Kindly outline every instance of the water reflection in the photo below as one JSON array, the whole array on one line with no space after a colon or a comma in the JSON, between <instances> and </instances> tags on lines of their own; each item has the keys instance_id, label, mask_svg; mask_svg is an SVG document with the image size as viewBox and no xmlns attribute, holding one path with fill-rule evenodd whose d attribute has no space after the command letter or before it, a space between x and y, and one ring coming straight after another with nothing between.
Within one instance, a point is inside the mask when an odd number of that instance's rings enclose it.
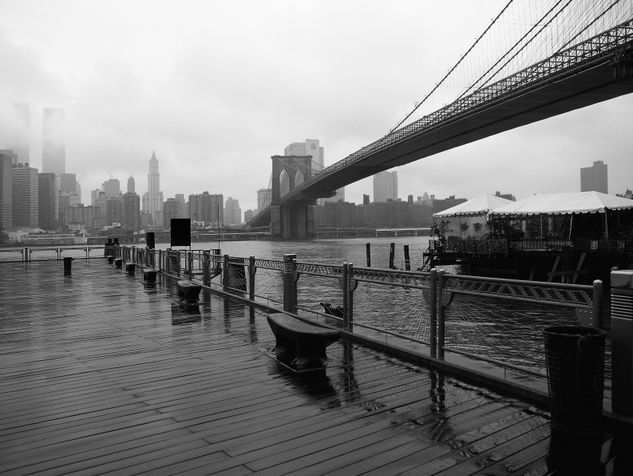
<instances>
[{"instance_id":1,"label":"water reflection","mask_svg":"<svg viewBox=\"0 0 633 476\"><path fill-rule=\"evenodd\" d=\"M172 325L178 325L201 322L203 317L203 313L199 304L187 303L176 303L172 302L171 307L171 321Z\"/></svg>"},{"instance_id":2,"label":"water reflection","mask_svg":"<svg viewBox=\"0 0 633 476\"><path fill-rule=\"evenodd\" d=\"M279 375L294 389L316 400L326 400L326 408L334 408L342 406L339 398L338 393L327 374L325 368L299 372L291 370L285 365L276 360L273 360L274 364L273 372Z\"/></svg>"}]
</instances>

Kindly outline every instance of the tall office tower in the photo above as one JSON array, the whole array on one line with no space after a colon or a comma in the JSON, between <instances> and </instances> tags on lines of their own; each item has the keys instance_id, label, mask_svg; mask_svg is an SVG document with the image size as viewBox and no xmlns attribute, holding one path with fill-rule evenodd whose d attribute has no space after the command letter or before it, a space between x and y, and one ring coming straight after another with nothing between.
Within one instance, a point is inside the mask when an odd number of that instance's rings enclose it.
<instances>
[{"instance_id":1,"label":"tall office tower","mask_svg":"<svg viewBox=\"0 0 633 476\"><path fill-rule=\"evenodd\" d=\"M241 215L241 209L239 205L239 200L228 197L225 204L224 217L224 221L226 225L232 225L236 226L242 224Z\"/></svg>"},{"instance_id":2,"label":"tall office tower","mask_svg":"<svg viewBox=\"0 0 633 476\"><path fill-rule=\"evenodd\" d=\"M154 226L160 227L163 223L163 214L162 210L163 206L163 195L160 189L160 178L158 161L156 157L154 150L149 162L148 185L148 208L147 210L152 217Z\"/></svg>"},{"instance_id":3,"label":"tall office tower","mask_svg":"<svg viewBox=\"0 0 633 476\"><path fill-rule=\"evenodd\" d=\"M583 168L580 169L581 192L591 191L595 191L603 193L608 193L608 166L602 161L594 161L592 166Z\"/></svg>"},{"instance_id":4,"label":"tall office tower","mask_svg":"<svg viewBox=\"0 0 633 476\"><path fill-rule=\"evenodd\" d=\"M30 167L26 164L20 164L12 167L12 200L13 204L12 219L14 227L26 227L37 228L39 224L38 211L38 169Z\"/></svg>"},{"instance_id":5,"label":"tall office tower","mask_svg":"<svg viewBox=\"0 0 633 476\"><path fill-rule=\"evenodd\" d=\"M178 203L178 214L176 218L187 218L187 211L186 204L184 196L184 194L176 194L175 197Z\"/></svg>"},{"instance_id":6,"label":"tall office tower","mask_svg":"<svg viewBox=\"0 0 633 476\"><path fill-rule=\"evenodd\" d=\"M122 215L121 224L123 228L133 231L138 231L141 227L141 219L140 198L138 194L129 191L129 180L128 182L128 192L122 196Z\"/></svg>"},{"instance_id":7,"label":"tall office tower","mask_svg":"<svg viewBox=\"0 0 633 476\"><path fill-rule=\"evenodd\" d=\"M55 173L59 176L65 172L66 151L65 148L65 132L66 124L65 111L61 109L45 108L43 112L42 135L42 164L43 172L50 172Z\"/></svg>"},{"instance_id":8,"label":"tall office tower","mask_svg":"<svg viewBox=\"0 0 633 476\"><path fill-rule=\"evenodd\" d=\"M14 154L10 151L4 151L0 150L0 229L5 229L13 225L12 214L12 167Z\"/></svg>"},{"instance_id":9,"label":"tall office tower","mask_svg":"<svg viewBox=\"0 0 633 476\"><path fill-rule=\"evenodd\" d=\"M135 193L135 180L133 176L131 176L128 178L127 185L127 193Z\"/></svg>"},{"instance_id":10,"label":"tall office tower","mask_svg":"<svg viewBox=\"0 0 633 476\"><path fill-rule=\"evenodd\" d=\"M15 154L13 165L28 163L30 162L30 108L28 103L24 102L15 102L13 106L11 121L10 125L8 125L9 145Z\"/></svg>"},{"instance_id":11,"label":"tall office tower","mask_svg":"<svg viewBox=\"0 0 633 476\"><path fill-rule=\"evenodd\" d=\"M102 183L102 189L105 193L107 198L120 198L121 195L120 182L118 179L110 179Z\"/></svg>"},{"instance_id":12,"label":"tall office tower","mask_svg":"<svg viewBox=\"0 0 633 476\"><path fill-rule=\"evenodd\" d=\"M38 173L38 222L41 229L49 231L57 230L59 214L58 203L57 176L53 173Z\"/></svg>"},{"instance_id":13,"label":"tall office tower","mask_svg":"<svg viewBox=\"0 0 633 476\"><path fill-rule=\"evenodd\" d=\"M272 189L261 189L257 191L258 209L260 211L270 204L271 202L272 193Z\"/></svg>"},{"instance_id":14,"label":"tall office tower","mask_svg":"<svg viewBox=\"0 0 633 476\"><path fill-rule=\"evenodd\" d=\"M168 198L163 205L163 222L165 228L171 228L171 219L181 218L179 215L180 209L180 205L179 201L175 198Z\"/></svg>"},{"instance_id":15,"label":"tall office tower","mask_svg":"<svg viewBox=\"0 0 633 476\"><path fill-rule=\"evenodd\" d=\"M76 174L72 173L64 173L59 176L60 182L60 192L67 194L77 194L77 187Z\"/></svg>"},{"instance_id":16,"label":"tall office tower","mask_svg":"<svg viewBox=\"0 0 633 476\"><path fill-rule=\"evenodd\" d=\"M392 172L384 171L373 176L373 202L379 202L396 201L398 197L397 172L396 171Z\"/></svg>"},{"instance_id":17,"label":"tall office tower","mask_svg":"<svg viewBox=\"0 0 633 476\"><path fill-rule=\"evenodd\" d=\"M193 200L197 204L197 209L194 214L197 220L203 222L207 225L216 226L220 226L224 224L223 194L209 194L208 190L201 194L197 195L197 199ZM190 197L190 207L192 202L191 195Z\"/></svg>"},{"instance_id":18,"label":"tall office tower","mask_svg":"<svg viewBox=\"0 0 633 476\"><path fill-rule=\"evenodd\" d=\"M102 191L102 190L98 188L96 189L91 191L91 206L96 206L96 204L100 194Z\"/></svg>"}]
</instances>

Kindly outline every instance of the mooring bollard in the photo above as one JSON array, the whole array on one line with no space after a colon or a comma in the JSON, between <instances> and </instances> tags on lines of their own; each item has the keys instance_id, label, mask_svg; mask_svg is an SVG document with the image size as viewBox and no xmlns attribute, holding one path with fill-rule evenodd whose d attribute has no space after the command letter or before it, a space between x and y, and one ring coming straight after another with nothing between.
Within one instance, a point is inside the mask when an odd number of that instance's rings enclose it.
<instances>
[{"instance_id":1,"label":"mooring bollard","mask_svg":"<svg viewBox=\"0 0 633 476\"><path fill-rule=\"evenodd\" d=\"M405 266L405 270L409 270L411 269L410 260L409 249L409 245L404 245L404 250Z\"/></svg>"},{"instance_id":2,"label":"mooring bollard","mask_svg":"<svg viewBox=\"0 0 633 476\"><path fill-rule=\"evenodd\" d=\"M395 255L395 243L390 243L389 262L389 269L395 269L394 261Z\"/></svg>"},{"instance_id":3,"label":"mooring bollard","mask_svg":"<svg viewBox=\"0 0 633 476\"><path fill-rule=\"evenodd\" d=\"M64 257L63 260L64 271L64 275L71 275L72 267L72 257Z\"/></svg>"},{"instance_id":4,"label":"mooring bollard","mask_svg":"<svg viewBox=\"0 0 633 476\"><path fill-rule=\"evenodd\" d=\"M366 265L368 268L371 267L371 245L370 243L366 243Z\"/></svg>"}]
</instances>

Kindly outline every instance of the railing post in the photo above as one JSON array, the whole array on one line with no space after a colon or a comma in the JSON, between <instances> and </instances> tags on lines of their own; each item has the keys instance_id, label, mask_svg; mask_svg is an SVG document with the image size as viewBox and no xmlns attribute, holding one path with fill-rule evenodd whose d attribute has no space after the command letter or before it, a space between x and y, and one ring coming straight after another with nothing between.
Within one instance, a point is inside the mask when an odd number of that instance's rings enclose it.
<instances>
[{"instance_id":1,"label":"railing post","mask_svg":"<svg viewBox=\"0 0 633 476\"><path fill-rule=\"evenodd\" d=\"M343 330L349 330L349 267L347 262L344 262L342 269L342 281L341 283L343 299Z\"/></svg>"},{"instance_id":2,"label":"railing post","mask_svg":"<svg viewBox=\"0 0 633 476\"><path fill-rule=\"evenodd\" d=\"M593 280L593 296L592 300L593 306L593 310L591 323L592 327L595 327L600 329L604 329L603 314L604 290L603 286L603 282L600 280Z\"/></svg>"},{"instance_id":3,"label":"railing post","mask_svg":"<svg viewBox=\"0 0 633 476\"><path fill-rule=\"evenodd\" d=\"M429 340L431 357L436 358L437 356L437 304L438 300L437 293L437 269L433 268L430 272L430 299L428 300L430 307Z\"/></svg>"},{"instance_id":4,"label":"railing post","mask_svg":"<svg viewBox=\"0 0 633 476\"><path fill-rule=\"evenodd\" d=\"M255 299L255 277L256 273L255 258L254 256L249 256L249 283L248 287L249 291L249 299L254 302Z\"/></svg>"},{"instance_id":5,"label":"railing post","mask_svg":"<svg viewBox=\"0 0 633 476\"><path fill-rule=\"evenodd\" d=\"M284 311L294 313L297 311L297 283L296 260L296 254L285 254L283 257L284 264L283 273L283 301Z\"/></svg>"},{"instance_id":6,"label":"railing post","mask_svg":"<svg viewBox=\"0 0 633 476\"><path fill-rule=\"evenodd\" d=\"M223 273L222 277L223 289L224 290L226 291L229 286L229 256L230 255L226 254L223 257Z\"/></svg>"},{"instance_id":7,"label":"railing post","mask_svg":"<svg viewBox=\"0 0 633 476\"><path fill-rule=\"evenodd\" d=\"M164 255L163 250L159 249L158 251L159 255L158 266L159 271L162 273L164 269Z\"/></svg>"},{"instance_id":8,"label":"railing post","mask_svg":"<svg viewBox=\"0 0 633 476\"><path fill-rule=\"evenodd\" d=\"M193 253L194 252L190 251L186 253L187 258L188 258L188 274L190 281L193 277Z\"/></svg>"},{"instance_id":9,"label":"railing post","mask_svg":"<svg viewBox=\"0 0 633 476\"><path fill-rule=\"evenodd\" d=\"M437 287L437 298L438 302L437 313L437 343L438 357L440 360L444 360L445 330L445 307L443 303L443 298L444 278L445 271L441 268L438 272Z\"/></svg>"},{"instance_id":10,"label":"railing post","mask_svg":"<svg viewBox=\"0 0 633 476\"><path fill-rule=\"evenodd\" d=\"M405 266L405 270L407 270L407 271L411 269L410 261L409 246L410 245L404 245L404 252Z\"/></svg>"},{"instance_id":11,"label":"railing post","mask_svg":"<svg viewBox=\"0 0 633 476\"><path fill-rule=\"evenodd\" d=\"M208 250L203 251L202 259L203 281L204 286L210 286L211 281L210 272L210 267L211 262L210 253Z\"/></svg>"}]
</instances>

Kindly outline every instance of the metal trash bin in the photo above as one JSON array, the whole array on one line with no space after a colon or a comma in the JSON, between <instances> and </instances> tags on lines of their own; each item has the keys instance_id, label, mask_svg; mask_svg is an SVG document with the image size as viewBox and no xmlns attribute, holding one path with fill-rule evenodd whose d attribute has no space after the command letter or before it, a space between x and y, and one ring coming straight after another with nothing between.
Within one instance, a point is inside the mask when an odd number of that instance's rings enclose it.
<instances>
[{"instance_id":1,"label":"metal trash bin","mask_svg":"<svg viewBox=\"0 0 633 476\"><path fill-rule=\"evenodd\" d=\"M64 257L63 260L64 271L64 275L71 275L72 265L72 257Z\"/></svg>"},{"instance_id":2,"label":"metal trash bin","mask_svg":"<svg viewBox=\"0 0 633 476\"><path fill-rule=\"evenodd\" d=\"M578 436L588 436L600 434L602 430L603 396L604 390L604 362L605 332L599 329L585 326L553 326L543 330L549 393L551 400L551 424L553 429L561 432Z\"/></svg>"}]
</instances>

